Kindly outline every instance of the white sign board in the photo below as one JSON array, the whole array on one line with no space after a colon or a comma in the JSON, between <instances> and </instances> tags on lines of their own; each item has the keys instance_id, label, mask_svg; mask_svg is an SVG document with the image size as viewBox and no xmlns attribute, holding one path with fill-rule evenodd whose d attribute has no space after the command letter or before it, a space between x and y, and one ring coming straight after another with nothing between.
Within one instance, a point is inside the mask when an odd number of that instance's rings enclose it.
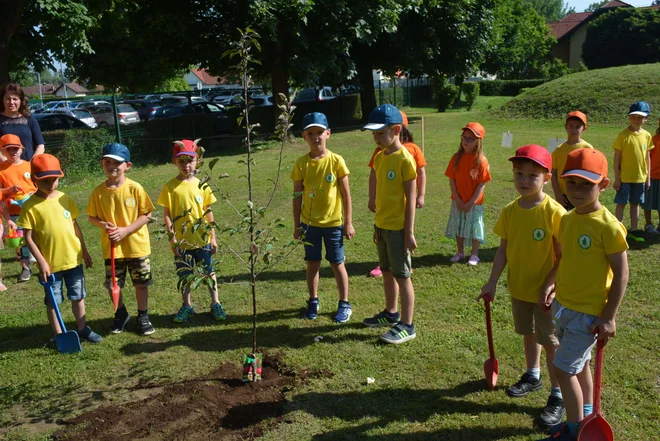
<instances>
[{"instance_id":1,"label":"white sign board","mask_svg":"<svg viewBox=\"0 0 660 441\"><path fill-rule=\"evenodd\" d=\"M502 137L502 142L501 146L503 147L510 148L512 147L512 143L513 135L511 132L503 132Z\"/></svg>"},{"instance_id":2,"label":"white sign board","mask_svg":"<svg viewBox=\"0 0 660 441\"><path fill-rule=\"evenodd\" d=\"M547 148L550 153L553 153L555 149L565 142L567 141L565 139L557 138L549 138L548 141Z\"/></svg>"}]
</instances>

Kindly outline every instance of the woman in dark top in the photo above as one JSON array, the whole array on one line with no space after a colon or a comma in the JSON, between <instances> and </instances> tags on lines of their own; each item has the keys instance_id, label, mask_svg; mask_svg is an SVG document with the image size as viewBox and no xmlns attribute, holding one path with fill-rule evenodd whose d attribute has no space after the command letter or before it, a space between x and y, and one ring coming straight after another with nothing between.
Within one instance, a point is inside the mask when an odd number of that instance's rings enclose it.
<instances>
[{"instance_id":1,"label":"woman in dark top","mask_svg":"<svg viewBox=\"0 0 660 441\"><path fill-rule=\"evenodd\" d=\"M13 82L0 87L0 96L3 100L0 104L0 136L7 134L13 134L19 137L24 148L21 158L27 161L31 160L34 155L38 155L44 153L45 149L43 136L36 120L29 112L27 102L25 95L21 87Z\"/></svg>"}]
</instances>

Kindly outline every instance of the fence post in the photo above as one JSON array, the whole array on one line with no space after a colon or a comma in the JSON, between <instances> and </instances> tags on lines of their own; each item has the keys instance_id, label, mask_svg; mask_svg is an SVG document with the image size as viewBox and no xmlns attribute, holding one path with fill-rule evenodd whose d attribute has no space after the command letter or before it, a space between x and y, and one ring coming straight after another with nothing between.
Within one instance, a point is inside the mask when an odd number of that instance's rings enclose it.
<instances>
[{"instance_id":1,"label":"fence post","mask_svg":"<svg viewBox=\"0 0 660 441\"><path fill-rule=\"evenodd\" d=\"M399 107L397 106L396 93L396 77L394 77L393 80L393 104L395 107Z\"/></svg>"},{"instance_id":2,"label":"fence post","mask_svg":"<svg viewBox=\"0 0 660 441\"><path fill-rule=\"evenodd\" d=\"M383 98L382 97L382 87L381 80L379 77L379 84L378 82L379 90L379 100L378 105L381 105L382 103Z\"/></svg>"},{"instance_id":3,"label":"fence post","mask_svg":"<svg viewBox=\"0 0 660 441\"><path fill-rule=\"evenodd\" d=\"M116 95L112 94L112 98L113 116L115 124L115 132L116 142L118 143L122 143L120 124L119 122Z\"/></svg>"}]
</instances>

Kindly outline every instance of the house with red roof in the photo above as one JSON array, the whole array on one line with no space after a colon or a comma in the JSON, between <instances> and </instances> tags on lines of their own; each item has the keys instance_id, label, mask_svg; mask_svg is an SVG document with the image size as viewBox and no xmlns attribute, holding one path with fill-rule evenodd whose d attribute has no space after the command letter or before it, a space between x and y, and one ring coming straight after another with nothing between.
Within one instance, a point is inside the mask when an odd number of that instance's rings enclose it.
<instances>
[{"instance_id":1,"label":"house with red roof","mask_svg":"<svg viewBox=\"0 0 660 441\"><path fill-rule=\"evenodd\" d=\"M183 77L191 88L191 89L196 90L215 88L225 85L230 85L225 78L211 75L205 68L201 69L192 69Z\"/></svg>"},{"instance_id":2,"label":"house with red roof","mask_svg":"<svg viewBox=\"0 0 660 441\"><path fill-rule=\"evenodd\" d=\"M582 46L585 41L588 24L601 15L619 7L633 7L632 5L618 0L613 0L605 4L595 11L569 14L560 20L555 22L550 23L551 31L558 41L552 49L552 54L554 58L558 58L567 63L570 68L578 68L582 59ZM651 8L660 9L660 6L651 6Z\"/></svg>"}]
</instances>

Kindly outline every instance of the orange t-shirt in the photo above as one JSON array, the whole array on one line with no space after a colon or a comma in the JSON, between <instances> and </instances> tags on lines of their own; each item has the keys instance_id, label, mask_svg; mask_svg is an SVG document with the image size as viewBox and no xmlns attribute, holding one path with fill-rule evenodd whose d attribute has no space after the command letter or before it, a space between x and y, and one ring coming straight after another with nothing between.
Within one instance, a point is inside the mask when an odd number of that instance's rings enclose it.
<instances>
[{"instance_id":1,"label":"orange t-shirt","mask_svg":"<svg viewBox=\"0 0 660 441\"><path fill-rule=\"evenodd\" d=\"M461 158L456 171L454 171L454 166L456 153L452 158L445 172L446 176L455 180L458 193L463 203L467 203L472 197L477 187L481 183L489 182L491 179L489 168L489 164L485 156L482 153L479 168L475 168L476 159L476 155L472 154L464 153ZM477 205L483 204L484 196L483 192L475 203Z\"/></svg>"},{"instance_id":2,"label":"orange t-shirt","mask_svg":"<svg viewBox=\"0 0 660 441\"><path fill-rule=\"evenodd\" d=\"M660 180L660 134L656 134L652 139L653 140L654 148L650 150L651 165L650 166L650 178L656 180Z\"/></svg>"},{"instance_id":3,"label":"orange t-shirt","mask_svg":"<svg viewBox=\"0 0 660 441\"><path fill-rule=\"evenodd\" d=\"M408 151L412 155L414 160L415 160L416 168L421 168L427 165L424 155L419 146L410 142L406 142L402 144ZM374 159L377 153L378 153L382 150L380 147L376 147L369 162L368 167L373 169L374 163Z\"/></svg>"},{"instance_id":4,"label":"orange t-shirt","mask_svg":"<svg viewBox=\"0 0 660 441\"><path fill-rule=\"evenodd\" d=\"M19 186L25 194L33 194L37 189L31 178L30 171L31 171L30 162L22 160L20 164L13 164L6 162L0 164L0 188L6 188L14 186ZM14 204L10 204L9 199L15 198L15 196L3 198L10 215L19 215L21 210L21 206Z\"/></svg>"}]
</instances>

